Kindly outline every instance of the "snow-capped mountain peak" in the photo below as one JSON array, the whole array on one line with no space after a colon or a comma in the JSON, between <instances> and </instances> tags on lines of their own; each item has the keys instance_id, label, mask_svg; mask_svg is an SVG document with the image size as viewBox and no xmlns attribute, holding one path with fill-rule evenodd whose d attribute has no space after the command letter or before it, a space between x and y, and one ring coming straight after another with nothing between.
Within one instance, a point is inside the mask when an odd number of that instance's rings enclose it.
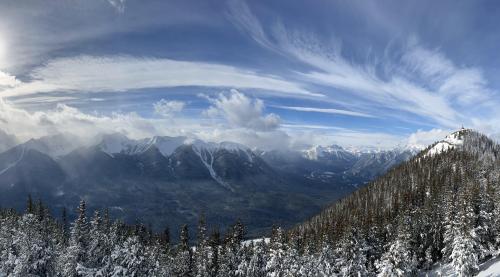
<instances>
[{"instance_id":1,"label":"snow-capped mountain peak","mask_svg":"<svg viewBox=\"0 0 500 277\"><path fill-rule=\"evenodd\" d=\"M429 149L425 156L431 156L439 154L450 150L460 146L463 145L463 141L465 133L471 130L463 128L459 130L454 132L453 132L445 137L444 139L438 142L433 146Z\"/></svg>"},{"instance_id":2,"label":"snow-capped mountain peak","mask_svg":"<svg viewBox=\"0 0 500 277\"><path fill-rule=\"evenodd\" d=\"M316 160L327 157L335 156L340 158L345 157L350 154L350 153L340 146L336 145L325 146L317 145L303 151L303 154L305 158L312 160Z\"/></svg>"},{"instance_id":3,"label":"snow-capped mountain peak","mask_svg":"<svg viewBox=\"0 0 500 277\"><path fill-rule=\"evenodd\" d=\"M74 150L85 143L76 136L70 134L64 133L66 134L59 134L37 138L35 139L31 139L26 142L22 144L26 149L36 150L40 152L48 155L52 157L56 157L64 155Z\"/></svg>"},{"instance_id":4,"label":"snow-capped mountain peak","mask_svg":"<svg viewBox=\"0 0 500 277\"><path fill-rule=\"evenodd\" d=\"M139 142L136 153L141 153L149 149L150 147L155 146L159 150L161 154L167 157L173 153L178 147L184 144L187 139L186 137L155 136L156 137L148 138L144 139Z\"/></svg>"},{"instance_id":5,"label":"snow-capped mountain peak","mask_svg":"<svg viewBox=\"0 0 500 277\"><path fill-rule=\"evenodd\" d=\"M102 151L112 156L114 154L120 153L127 154L131 154L137 152L138 141L130 139L125 135L121 133L113 133L111 134L107 134L103 135L101 141L98 145L98 148Z\"/></svg>"}]
</instances>

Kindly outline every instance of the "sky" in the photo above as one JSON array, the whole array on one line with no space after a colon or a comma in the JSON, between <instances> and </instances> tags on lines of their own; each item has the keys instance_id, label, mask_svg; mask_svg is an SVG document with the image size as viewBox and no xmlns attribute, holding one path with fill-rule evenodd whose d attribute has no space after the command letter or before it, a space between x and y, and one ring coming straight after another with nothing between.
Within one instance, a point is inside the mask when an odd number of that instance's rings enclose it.
<instances>
[{"instance_id":1,"label":"sky","mask_svg":"<svg viewBox=\"0 0 500 277\"><path fill-rule=\"evenodd\" d=\"M186 136L212 141L233 141L262 149L303 148L316 144L385 148L413 144L426 145L463 126L497 137L500 132L500 76L498 48L500 44L500 4L495 1L325 1L273 1L209 0L205 1L133 0L1 0L0 5L0 128L22 140L58 133L71 133L84 137L102 133L122 132L132 138L141 138L155 135Z\"/></svg>"}]
</instances>

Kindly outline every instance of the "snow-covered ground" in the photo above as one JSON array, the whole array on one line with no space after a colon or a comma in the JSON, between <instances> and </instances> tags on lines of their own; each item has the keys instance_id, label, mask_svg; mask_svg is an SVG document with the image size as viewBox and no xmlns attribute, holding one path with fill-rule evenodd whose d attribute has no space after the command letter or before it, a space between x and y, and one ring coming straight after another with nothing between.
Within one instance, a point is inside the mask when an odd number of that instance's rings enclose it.
<instances>
[{"instance_id":1,"label":"snow-covered ground","mask_svg":"<svg viewBox=\"0 0 500 277\"><path fill-rule=\"evenodd\" d=\"M428 151L426 155L432 156L440 153L445 152L463 144L463 132L467 130L465 129L461 129L461 130L454 132L447 136L441 141L436 144L430 149Z\"/></svg>"},{"instance_id":2,"label":"snow-covered ground","mask_svg":"<svg viewBox=\"0 0 500 277\"><path fill-rule=\"evenodd\" d=\"M487 277L500 276L500 257L496 257L498 258L492 259L484 263L480 266L480 272L475 276L482 277Z\"/></svg>"},{"instance_id":3,"label":"snow-covered ground","mask_svg":"<svg viewBox=\"0 0 500 277\"><path fill-rule=\"evenodd\" d=\"M242 245L246 246L250 246L253 242L255 244L264 242L264 243L268 244L270 242L270 238L260 238L256 239L246 240L242 242Z\"/></svg>"},{"instance_id":4,"label":"snow-covered ground","mask_svg":"<svg viewBox=\"0 0 500 277\"><path fill-rule=\"evenodd\" d=\"M481 277L496 277L500 276L500 257L498 257L487 261L479 266L479 273L474 276ZM456 274L453 270L450 264L444 264L446 265L441 265L428 272L421 274L422 277L437 277L456 276Z\"/></svg>"}]
</instances>

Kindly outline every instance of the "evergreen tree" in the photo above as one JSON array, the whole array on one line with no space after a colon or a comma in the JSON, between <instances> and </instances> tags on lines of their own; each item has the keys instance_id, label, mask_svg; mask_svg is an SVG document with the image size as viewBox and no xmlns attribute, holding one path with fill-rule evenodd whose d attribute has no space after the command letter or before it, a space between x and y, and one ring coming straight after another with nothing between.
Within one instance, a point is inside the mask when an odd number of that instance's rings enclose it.
<instances>
[{"instance_id":1,"label":"evergreen tree","mask_svg":"<svg viewBox=\"0 0 500 277\"><path fill-rule=\"evenodd\" d=\"M473 212L472 208L465 198L461 203L460 208L455 220L456 231L452 243L451 262L457 276L469 276L477 270L478 270L478 255L476 251L476 235L473 226Z\"/></svg>"},{"instance_id":2,"label":"evergreen tree","mask_svg":"<svg viewBox=\"0 0 500 277\"><path fill-rule=\"evenodd\" d=\"M195 254L195 277L206 277L210 276L209 271L210 273L210 263L209 258L210 254L210 250L208 246L208 242L206 234L206 223L204 215L201 215L199 219L198 226L198 232L197 237L198 241Z\"/></svg>"},{"instance_id":3,"label":"evergreen tree","mask_svg":"<svg viewBox=\"0 0 500 277\"><path fill-rule=\"evenodd\" d=\"M85 201L81 200L78 210L78 217L71 227L69 243L65 253L60 258L61 265L58 267L62 270L61 275L70 277L77 276L79 270L86 271L85 264L87 261L87 252L89 241L89 230L86 215L86 208Z\"/></svg>"},{"instance_id":4,"label":"evergreen tree","mask_svg":"<svg viewBox=\"0 0 500 277\"><path fill-rule=\"evenodd\" d=\"M180 236L180 241L176 251L176 255L173 266L173 271L175 276L183 277L187 277L192 276L193 268L192 255L191 250L189 246L189 234L187 225L183 225L181 229Z\"/></svg>"},{"instance_id":5,"label":"evergreen tree","mask_svg":"<svg viewBox=\"0 0 500 277\"><path fill-rule=\"evenodd\" d=\"M212 232L209 243L211 252L209 256L209 276L213 277L218 276L220 263L219 259L220 247L221 243L220 234L219 230L216 229L212 231Z\"/></svg>"}]
</instances>

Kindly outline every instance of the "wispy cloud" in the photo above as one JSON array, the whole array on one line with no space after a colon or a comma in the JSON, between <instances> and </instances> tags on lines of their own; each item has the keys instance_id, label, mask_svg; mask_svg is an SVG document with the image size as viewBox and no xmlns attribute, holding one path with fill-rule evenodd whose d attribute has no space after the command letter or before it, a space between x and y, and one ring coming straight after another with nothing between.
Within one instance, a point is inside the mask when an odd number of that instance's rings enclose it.
<instances>
[{"instance_id":1,"label":"wispy cloud","mask_svg":"<svg viewBox=\"0 0 500 277\"><path fill-rule=\"evenodd\" d=\"M126 0L108 0L108 1L112 7L113 6L119 13L124 13L125 11L125 6Z\"/></svg>"},{"instance_id":2,"label":"wispy cloud","mask_svg":"<svg viewBox=\"0 0 500 277\"><path fill-rule=\"evenodd\" d=\"M370 118L376 117L369 114L358 112L346 110L337 109L329 108L323 108L307 107L291 106L287 106L273 105L272 107L289 110L304 112L311 112L320 113L335 114L352 116L365 117L372 117Z\"/></svg>"},{"instance_id":3,"label":"wispy cloud","mask_svg":"<svg viewBox=\"0 0 500 277\"><path fill-rule=\"evenodd\" d=\"M321 97L321 94L313 93L305 89L301 85L276 76L267 75L248 70L226 65L191 61L179 61L167 59L141 58L126 56L109 56L103 57L85 56L70 58L63 58L50 61L46 64L35 69L30 74L32 81L15 84L13 88L5 89L0 96L7 97L37 94L41 92L118 92L136 89L189 86L239 88L250 88L271 91L287 95L294 95L312 97Z\"/></svg>"},{"instance_id":4,"label":"wispy cloud","mask_svg":"<svg viewBox=\"0 0 500 277\"><path fill-rule=\"evenodd\" d=\"M336 38L318 38L314 33L287 29L284 24L278 23L264 26L243 1L238 1L238 10L233 3L229 11L231 21L264 48L271 49L312 68L296 72L304 82L324 86L349 94L354 98L369 102L380 113L387 112L387 116L400 117L402 113L409 113L433 122L438 126L455 127L464 122L471 122L470 117L461 108L492 101L490 96L492 91L480 69L468 66L458 66L438 50L430 50L420 45L415 38L410 38L394 57L383 57L362 61L346 57Z\"/></svg>"}]
</instances>

